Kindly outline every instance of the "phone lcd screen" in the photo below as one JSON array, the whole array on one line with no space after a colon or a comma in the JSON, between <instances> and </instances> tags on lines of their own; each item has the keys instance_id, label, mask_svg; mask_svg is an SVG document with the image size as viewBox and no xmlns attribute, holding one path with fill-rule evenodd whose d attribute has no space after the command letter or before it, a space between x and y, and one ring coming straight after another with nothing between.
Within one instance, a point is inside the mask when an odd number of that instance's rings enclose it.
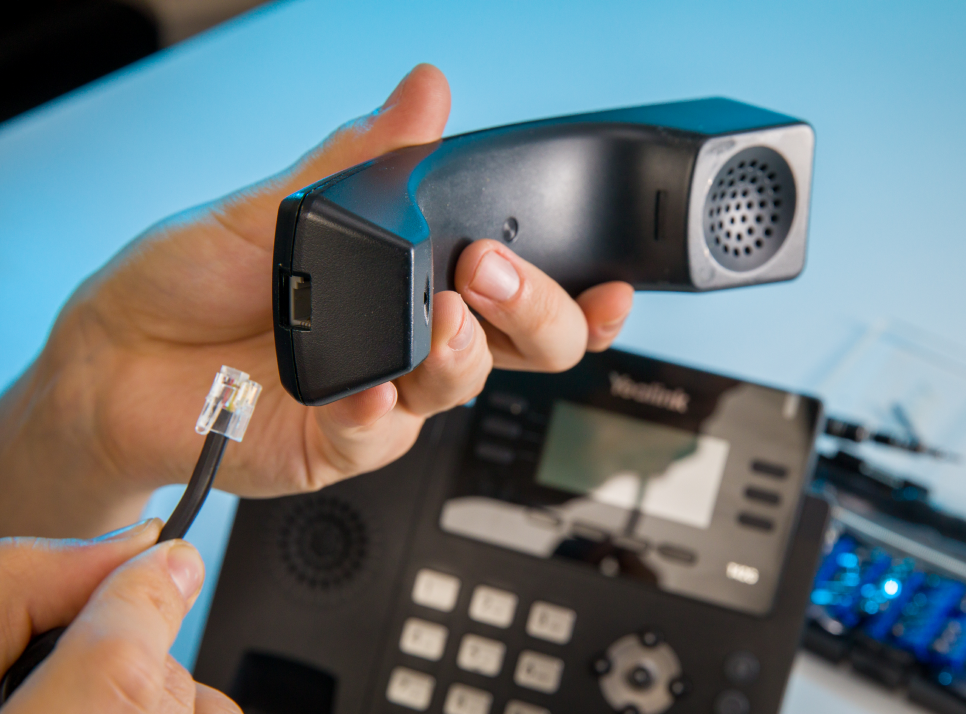
<instances>
[{"instance_id":1,"label":"phone lcd screen","mask_svg":"<svg viewBox=\"0 0 966 714\"><path fill-rule=\"evenodd\" d=\"M729 450L729 442L719 438L687 431L596 408L559 400L553 408L543 451L536 475L537 484L592 498L600 502L702 529L710 525Z\"/></svg>"}]
</instances>

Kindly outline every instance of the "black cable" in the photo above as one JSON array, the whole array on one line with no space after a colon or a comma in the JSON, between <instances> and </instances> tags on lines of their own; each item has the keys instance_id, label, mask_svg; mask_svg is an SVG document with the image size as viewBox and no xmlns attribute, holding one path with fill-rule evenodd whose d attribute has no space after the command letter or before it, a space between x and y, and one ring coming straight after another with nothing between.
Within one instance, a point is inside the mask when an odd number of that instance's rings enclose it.
<instances>
[{"instance_id":1,"label":"black cable","mask_svg":"<svg viewBox=\"0 0 966 714\"><path fill-rule=\"evenodd\" d=\"M896 435L883 432L876 432L862 425L829 417L826 422L825 433L834 437L858 443L869 441L908 452L926 455L935 458L956 462L960 460L958 455L927 446L917 439L911 438L904 438Z\"/></svg>"},{"instance_id":2,"label":"black cable","mask_svg":"<svg viewBox=\"0 0 966 714\"><path fill-rule=\"evenodd\" d=\"M209 493L228 441L226 436L210 431L207 436L200 455L185 491L174 510L163 527L158 538L158 543L184 537L204 503Z\"/></svg>"},{"instance_id":3,"label":"black cable","mask_svg":"<svg viewBox=\"0 0 966 714\"><path fill-rule=\"evenodd\" d=\"M185 491L160 533L157 543L184 537L203 505L209 493L228 441L226 436L210 431L207 436L200 455ZM59 627L38 635L32 639L25 650L0 680L0 707L4 704L18 687L30 674L53 650L65 627Z\"/></svg>"}]
</instances>

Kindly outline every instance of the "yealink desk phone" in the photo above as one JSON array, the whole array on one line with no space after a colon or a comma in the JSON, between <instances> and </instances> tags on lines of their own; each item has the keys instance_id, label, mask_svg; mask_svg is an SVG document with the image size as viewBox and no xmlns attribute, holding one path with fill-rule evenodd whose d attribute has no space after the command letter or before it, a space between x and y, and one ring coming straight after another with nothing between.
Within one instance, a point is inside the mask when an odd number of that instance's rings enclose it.
<instances>
[{"instance_id":1,"label":"yealink desk phone","mask_svg":"<svg viewBox=\"0 0 966 714\"><path fill-rule=\"evenodd\" d=\"M198 679L231 693L248 714L405 714L413 712L452 714L662 714L777 714L796 647L824 529L826 504L802 495L821 409L812 398L612 350L587 356L575 369L555 375L495 371L475 403L429 420L415 447L399 461L377 472L353 478L309 495L240 503L195 673Z\"/></svg>"}]
</instances>

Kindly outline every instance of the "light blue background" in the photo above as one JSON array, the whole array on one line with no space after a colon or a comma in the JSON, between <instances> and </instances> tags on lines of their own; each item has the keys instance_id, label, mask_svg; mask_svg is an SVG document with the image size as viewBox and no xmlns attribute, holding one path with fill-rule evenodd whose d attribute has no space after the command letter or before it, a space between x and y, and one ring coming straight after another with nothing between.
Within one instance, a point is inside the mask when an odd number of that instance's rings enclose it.
<instances>
[{"instance_id":1,"label":"light blue background","mask_svg":"<svg viewBox=\"0 0 966 714\"><path fill-rule=\"evenodd\" d=\"M213 198L286 166L341 122L376 107L411 66L423 60L437 64L450 78L454 106L448 133L557 114L712 95L728 96L804 118L814 125L818 138L807 271L794 283L710 295L640 294L619 344L656 355L789 387L812 389L871 322L884 318L904 321L955 341L966 342L962 287L966 260L966 131L966 4L959 2L666 2L559 3L492 0L484 3L374 3L294 2L270 6L0 126L0 384L14 378L40 349L57 310L80 280L151 223L188 206ZM209 512L192 534L215 566L230 501L223 498ZM196 615L179 644L179 656L189 662L201 619Z\"/></svg>"}]
</instances>

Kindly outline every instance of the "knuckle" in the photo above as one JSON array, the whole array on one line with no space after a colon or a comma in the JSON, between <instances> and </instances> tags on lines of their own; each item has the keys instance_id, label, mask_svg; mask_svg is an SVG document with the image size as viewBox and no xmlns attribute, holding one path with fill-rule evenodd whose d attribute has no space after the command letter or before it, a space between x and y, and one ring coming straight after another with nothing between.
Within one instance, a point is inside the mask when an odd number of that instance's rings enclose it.
<instances>
[{"instance_id":1,"label":"knuckle","mask_svg":"<svg viewBox=\"0 0 966 714\"><path fill-rule=\"evenodd\" d=\"M118 637L100 639L91 649L89 661L95 665L103 680L107 696L115 707L106 710L113 712L152 712L155 704L161 697L164 689L164 672L156 666L146 648L131 640Z\"/></svg>"},{"instance_id":2,"label":"knuckle","mask_svg":"<svg viewBox=\"0 0 966 714\"><path fill-rule=\"evenodd\" d=\"M539 287L531 285L528 291L529 305L524 311L526 318L523 325L526 329L534 331L544 331L555 326L560 320L562 301L557 289L544 287Z\"/></svg>"},{"instance_id":3,"label":"knuckle","mask_svg":"<svg viewBox=\"0 0 966 714\"><path fill-rule=\"evenodd\" d=\"M139 577L136 581L128 583L124 589L117 592L116 597L137 607L143 607L144 603L148 604L167 621L179 620L183 615L184 602L182 597L176 590L169 577L152 573L150 577Z\"/></svg>"},{"instance_id":4,"label":"knuckle","mask_svg":"<svg viewBox=\"0 0 966 714\"><path fill-rule=\"evenodd\" d=\"M556 353L548 355L544 358L542 367L545 372L556 373L565 371L575 366L580 361L580 355L575 356Z\"/></svg>"}]
</instances>

